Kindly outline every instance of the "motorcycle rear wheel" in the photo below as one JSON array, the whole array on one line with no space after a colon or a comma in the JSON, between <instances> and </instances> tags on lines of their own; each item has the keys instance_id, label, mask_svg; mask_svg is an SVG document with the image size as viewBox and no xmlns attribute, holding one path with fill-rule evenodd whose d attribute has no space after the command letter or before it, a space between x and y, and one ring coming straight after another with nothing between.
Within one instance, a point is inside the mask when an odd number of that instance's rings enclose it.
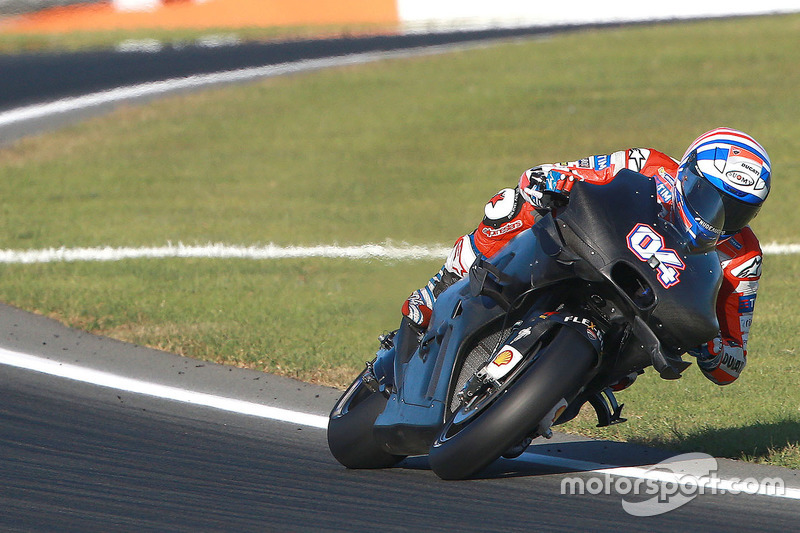
<instances>
[{"instance_id":1,"label":"motorcycle rear wheel","mask_svg":"<svg viewBox=\"0 0 800 533\"><path fill-rule=\"evenodd\" d=\"M356 469L373 469L390 467L403 460L405 456L394 455L387 452L377 444L373 436L373 428L375 421L386 406L387 398L381 394L370 391L362 382L363 372L348 388L334 407L330 415L327 436L329 448L335 459L347 468Z\"/></svg>"},{"instance_id":2,"label":"motorcycle rear wheel","mask_svg":"<svg viewBox=\"0 0 800 533\"><path fill-rule=\"evenodd\" d=\"M470 402L470 406L479 405L472 413L463 404L449 418L430 450L429 460L432 470L443 479L464 479L472 476L499 458L502 454L534 432L539 423L562 398L569 398L589 381L597 356L593 347L580 333L570 327L562 327L551 342L541 349L537 359L509 385L498 393L487 393L487 397Z\"/></svg>"}]
</instances>

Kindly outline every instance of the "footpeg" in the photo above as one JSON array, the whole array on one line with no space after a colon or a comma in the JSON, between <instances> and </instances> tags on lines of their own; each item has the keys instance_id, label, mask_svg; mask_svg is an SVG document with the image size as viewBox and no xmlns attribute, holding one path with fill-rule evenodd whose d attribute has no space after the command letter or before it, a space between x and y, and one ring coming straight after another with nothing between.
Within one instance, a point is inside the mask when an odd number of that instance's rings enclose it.
<instances>
[{"instance_id":1,"label":"footpeg","mask_svg":"<svg viewBox=\"0 0 800 533\"><path fill-rule=\"evenodd\" d=\"M372 393L380 392L380 387L378 382L374 374L374 368L372 362L367 362L366 365L367 366L366 370L362 376L362 382Z\"/></svg>"},{"instance_id":2,"label":"footpeg","mask_svg":"<svg viewBox=\"0 0 800 533\"><path fill-rule=\"evenodd\" d=\"M362 382L367 389L374 393L379 393L388 398L391 394L391 388L387 386L382 386L376 377L374 369L373 362L366 362L366 369L361 378Z\"/></svg>"},{"instance_id":3,"label":"footpeg","mask_svg":"<svg viewBox=\"0 0 800 533\"><path fill-rule=\"evenodd\" d=\"M388 350L394 347L394 338L398 330L395 330L388 333L383 334L378 337L380 348L384 350Z\"/></svg>"}]
</instances>

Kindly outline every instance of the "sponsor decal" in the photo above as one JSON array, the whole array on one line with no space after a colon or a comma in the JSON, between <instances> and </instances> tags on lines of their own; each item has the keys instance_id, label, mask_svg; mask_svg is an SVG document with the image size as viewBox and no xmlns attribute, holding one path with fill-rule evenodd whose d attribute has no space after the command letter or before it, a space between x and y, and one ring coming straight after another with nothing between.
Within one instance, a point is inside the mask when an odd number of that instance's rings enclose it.
<instances>
[{"instance_id":1,"label":"sponsor decal","mask_svg":"<svg viewBox=\"0 0 800 533\"><path fill-rule=\"evenodd\" d=\"M494 197L489 200L489 203L493 206L491 207L496 207L497 202L503 200L505 196L504 192L498 192Z\"/></svg>"},{"instance_id":2,"label":"sponsor decal","mask_svg":"<svg viewBox=\"0 0 800 533\"><path fill-rule=\"evenodd\" d=\"M745 295L756 294L759 284L758 280L749 278L738 282L735 291L741 295Z\"/></svg>"},{"instance_id":3,"label":"sponsor decal","mask_svg":"<svg viewBox=\"0 0 800 533\"><path fill-rule=\"evenodd\" d=\"M756 296L754 293L749 295L743 295L739 297L739 304L738 313L752 313L754 310L754 304Z\"/></svg>"},{"instance_id":4,"label":"sponsor decal","mask_svg":"<svg viewBox=\"0 0 800 533\"><path fill-rule=\"evenodd\" d=\"M748 278L760 278L762 270L762 256L757 256L737 267L731 270L731 274L736 277L741 279Z\"/></svg>"},{"instance_id":5,"label":"sponsor decal","mask_svg":"<svg viewBox=\"0 0 800 533\"><path fill-rule=\"evenodd\" d=\"M486 372L493 380L499 380L508 374L523 358L522 354L515 348L509 345L505 345L490 363L486 367Z\"/></svg>"},{"instance_id":6,"label":"sponsor decal","mask_svg":"<svg viewBox=\"0 0 800 533\"><path fill-rule=\"evenodd\" d=\"M462 258L465 237L458 240L451 252L452 261L448 260L449 265L450 263L450 268L454 273L463 278L468 274L468 267L465 263Z\"/></svg>"},{"instance_id":7,"label":"sponsor decal","mask_svg":"<svg viewBox=\"0 0 800 533\"><path fill-rule=\"evenodd\" d=\"M751 172L755 174L760 174L760 168L757 168L742 161L741 165L745 170L749 170Z\"/></svg>"},{"instance_id":8,"label":"sponsor decal","mask_svg":"<svg viewBox=\"0 0 800 533\"><path fill-rule=\"evenodd\" d=\"M493 364L497 366L503 366L508 364L512 361L514 353L510 350L505 350L498 354L493 361Z\"/></svg>"},{"instance_id":9,"label":"sponsor decal","mask_svg":"<svg viewBox=\"0 0 800 533\"><path fill-rule=\"evenodd\" d=\"M734 146L729 149L728 157L725 163L725 178L733 187L751 189L752 192L765 189L766 185L765 181L760 178L764 163L761 157L746 149L736 146Z\"/></svg>"},{"instance_id":10,"label":"sponsor decal","mask_svg":"<svg viewBox=\"0 0 800 533\"><path fill-rule=\"evenodd\" d=\"M729 353L725 353L720 366L724 366L738 375L744 367L746 363L746 361L735 356Z\"/></svg>"},{"instance_id":11,"label":"sponsor decal","mask_svg":"<svg viewBox=\"0 0 800 533\"><path fill-rule=\"evenodd\" d=\"M662 204L671 204L673 197L671 189L674 179L668 174L663 166L658 169L657 173L654 177L656 184L656 189L659 199Z\"/></svg>"},{"instance_id":12,"label":"sponsor decal","mask_svg":"<svg viewBox=\"0 0 800 533\"><path fill-rule=\"evenodd\" d=\"M743 244L738 241L735 237L731 237L731 238L725 241L725 242L730 244L733 248L737 250L741 250L743 248Z\"/></svg>"},{"instance_id":13,"label":"sponsor decal","mask_svg":"<svg viewBox=\"0 0 800 533\"><path fill-rule=\"evenodd\" d=\"M658 168L657 173L660 178L666 183L670 183L674 181L674 179L666 170L666 169L662 166Z\"/></svg>"},{"instance_id":14,"label":"sponsor decal","mask_svg":"<svg viewBox=\"0 0 800 533\"><path fill-rule=\"evenodd\" d=\"M513 216L516 211L517 204L516 195L513 189L504 189L493 196L485 206L484 213L487 219L491 221L498 221L504 219L508 220Z\"/></svg>"},{"instance_id":15,"label":"sponsor decal","mask_svg":"<svg viewBox=\"0 0 800 533\"><path fill-rule=\"evenodd\" d=\"M744 186L751 186L756 182L753 178L742 173L737 171L730 171L726 173L726 177L731 181L736 184Z\"/></svg>"},{"instance_id":16,"label":"sponsor decal","mask_svg":"<svg viewBox=\"0 0 800 533\"><path fill-rule=\"evenodd\" d=\"M659 183L657 186L657 194L662 204L671 204L672 198L672 193L666 185Z\"/></svg>"},{"instance_id":17,"label":"sponsor decal","mask_svg":"<svg viewBox=\"0 0 800 533\"><path fill-rule=\"evenodd\" d=\"M530 326L519 331L512 341L510 341L512 344L517 341L530 335L532 330Z\"/></svg>"},{"instance_id":18,"label":"sponsor decal","mask_svg":"<svg viewBox=\"0 0 800 533\"><path fill-rule=\"evenodd\" d=\"M641 172L649 156L650 152L649 150L645 149L634 148L634 149L629 150L628 157L628 162L627 166L628 168L637 172Z\"/></svg>"},{"instance_id":19,"label":"sponsor decal","mask_svg":"<svg viewBox=\"0 0 800 533\"><path fill-rule=\"evenodd\" d=\"M757 174L760 174L760 168L763 164L763 160L759 156L748 150L737 146L731 146L729 153L729 158L740 158L752 162L758 167L758 171L751 163L750 169Z\"/></svg>"},{"instance_id":20,"label":"sponsor decal","mask_svg":"<svg viewBox=\"0 0 800 533\"><path fill-rule=\"evenodd\" d=\"M640 223L635 226L627 236L627 246L638 259L651 265L656 264L652 267L658 272L657 279L664 288L670 288L680 282L680 271L684 270L685 265L675 250L664 247L664 238L649 225Z\"/></svg>"},{"instance_id":21,"label":"sponsor decal","mask_svg":"<svg viewBox=\"0 0 800 533\"><path fill-rule=\"evenodd\" d=\"M695 218L695 220L698 224L700 226L709 232L714 233L718 235L722 235L722 230L714 227L701 218Z\"/></svg>"},{"instance_id":22,"label":"sponsor decal","mask_svg":"<svg viewBox=\"0 0 800 533\"><path fill-rule=\"evenodd\" d=\"M595 159L594 170L603 170L609 167L610 164L609 157L610 156L605 155L601 156L596 156Z\"/></svg>"},{"instance_id":23,"label":"sponsor decal","mask_svg":"<svg viewBox=\"0 0 800 533\"><path fill-rule=\"evenodd\" d=\"M523 220L516 220L503 225L496 229L491 228L487 227L482 228L482 233L490 238L495 238L505 234L509 233L518 229L523 226Z\"/></svg>"},{"instance_id":24,"label":"sponsor decal","mask_svg":"<svg viewBox=\"0 0 800 533\"><path fill-rule=\"evenodd\" d=\"M586 332L588 337L593 340L602 340L602 335L597 327L591 320L584 318L570 315L565 317L564 320L565 323L570 322L582 325L586 327Z\"/></svg>"},{"instance_id":25,"label":"sponsor decal","mask_svg":"<svg viewBox=\"0 0 800 533\"><path fill-rule=\"evenodd\" d=\"M579 324L585 327L587 336L592 340L603 342L603 337L600 330L590 319L573 315L559 316L560 312L554 311L552 312L547 312L539 315L539 319L546 319L555 315L555 321L566 324L567 323L572 323Z\"/></svg>"}]
</instances>

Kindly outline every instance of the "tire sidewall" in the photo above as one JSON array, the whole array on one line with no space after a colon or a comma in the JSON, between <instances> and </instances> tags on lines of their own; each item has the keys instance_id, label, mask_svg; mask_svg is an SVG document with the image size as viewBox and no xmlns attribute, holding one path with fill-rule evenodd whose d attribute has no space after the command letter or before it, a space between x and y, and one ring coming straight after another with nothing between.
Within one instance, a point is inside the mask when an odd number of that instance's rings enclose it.
<instances>
[{"instance_id":1,"label":"tire sidewall","mask_svg":"<svg viewBox=\"0 0 800 533\"><path fill-rule=\"evenodd\" d=\"M429 459L431 467L437 475L445 479L462 479L473 475L501 456L504 452L531 434L535 428L559 400L572 395L587 382L596 360L596 351L581 334L569 327L562 327L553 342L543 348L537 360L507 388L505 392L468 423L456 434L449 438L442 439L451 424L449 420L430 450Z\"/></svg>"},{"instance_id":2,"label":"tire sidewall","mask_svg":"<svg viewBox=\"0 0 800 533\"><path fill-rule=\"evenodd\" d=\"M335 459L348 468L384 468L392 466L405 457L391 454L378 445L373 436L373 429L375 421L385 408L388 399L380 393L373 393L363 396L367 391L359 376L342 396L333 409L330 416L327 433L328 447ZM343 401L351 403L356 399L360 400L354 405L343 405Z\"/></svg>"}]
</instances>

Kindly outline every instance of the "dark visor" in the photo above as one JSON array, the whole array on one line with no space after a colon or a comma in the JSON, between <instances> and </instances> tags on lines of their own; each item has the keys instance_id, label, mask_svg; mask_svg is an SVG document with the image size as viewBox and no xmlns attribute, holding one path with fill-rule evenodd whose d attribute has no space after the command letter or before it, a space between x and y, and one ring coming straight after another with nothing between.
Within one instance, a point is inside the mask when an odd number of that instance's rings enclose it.
<instances>
[{"instance_id":1,"label":"dark visor","mask_svg":"<svg viewBox=\"0 0 800 533\"><path fill-rule=\"evenodd\" d=\"M683 191L686 203L694 215L707 225L707 229L721 233L734 233L746 226L759 211L760 207L739 200L728 194L724 193L712 185L706 178L701 175L697 166L695 154L686 164L679 179L683 181Z\"/></svg>"}]
</instances>

